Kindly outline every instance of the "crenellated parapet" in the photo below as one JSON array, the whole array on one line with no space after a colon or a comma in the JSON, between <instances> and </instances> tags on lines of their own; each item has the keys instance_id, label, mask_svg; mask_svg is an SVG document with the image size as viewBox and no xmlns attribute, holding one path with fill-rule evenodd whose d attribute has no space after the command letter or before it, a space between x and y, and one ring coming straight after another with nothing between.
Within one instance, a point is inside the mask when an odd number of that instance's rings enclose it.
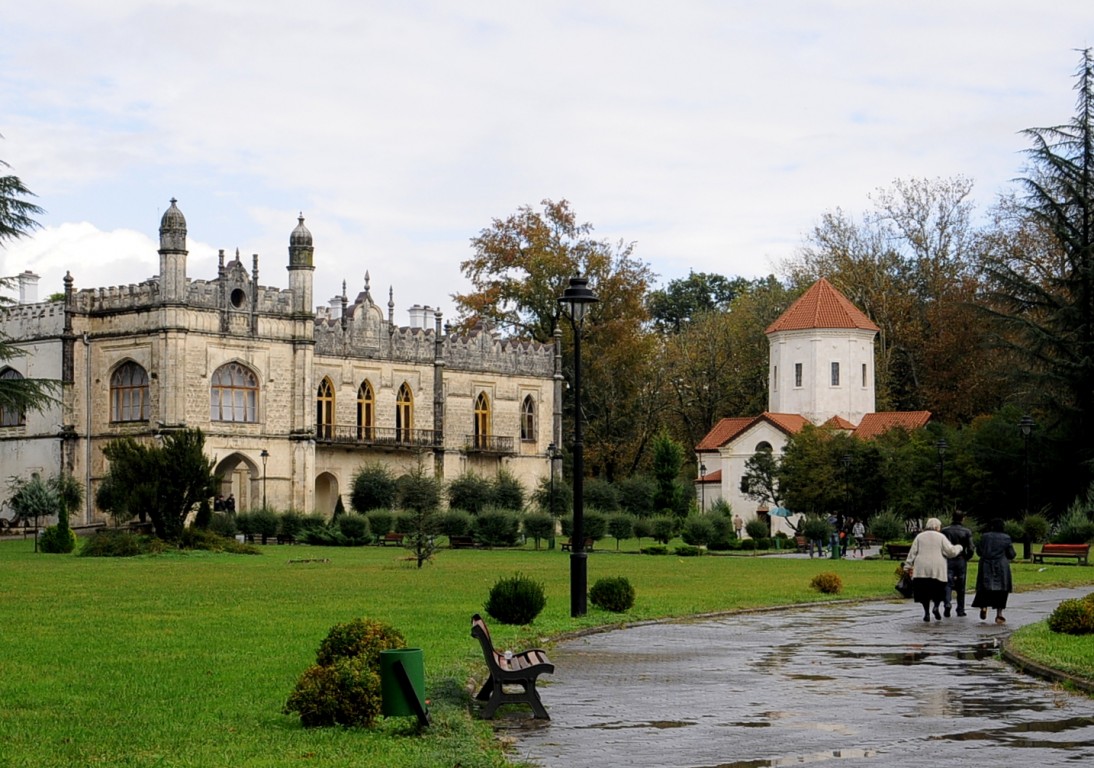
<instances>
[{"instance_id":1,"label":"crenellated parapet","mask_svg":"<svg viewBox=\"0 0 1094 768\"><path fill-rule=\"evenodd\" d=\"M0 329L6 336L17 339L36 339L60 334L64 326L64 303L60 301L48 301L29 304L21 304L0 306Z\"/></svg>"}]
</instances>

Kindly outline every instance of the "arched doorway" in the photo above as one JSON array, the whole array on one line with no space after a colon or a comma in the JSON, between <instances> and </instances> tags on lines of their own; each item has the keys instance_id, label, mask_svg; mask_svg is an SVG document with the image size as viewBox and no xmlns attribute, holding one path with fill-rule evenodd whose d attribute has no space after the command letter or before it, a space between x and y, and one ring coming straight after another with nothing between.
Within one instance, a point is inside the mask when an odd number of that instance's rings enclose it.
<instances>
[{"instance_id":1,"label":"arched doorway","mask_svg":"<svg viewBox=\"0 0 1094 768\"><path fill-rule=\"evenodd\" d=\"M235 512L257 510L262 504L261 482L262 471L260 466L243 454L234 453L217 463L213 470L216 481L216 493L226 499L233 499Z\"/></svg>"},{"instance_id":2,"label":"arched doorway","mask_svg":"<svg viewBox=\"0 0 1094 768\"><path fill-rule=\"evenodd\" d=\"M339 495L339 486L337 478L331 473L324 472L317 476L315 482L315 509L317 513L332 517Z\"/></svg>"}]
</instances>

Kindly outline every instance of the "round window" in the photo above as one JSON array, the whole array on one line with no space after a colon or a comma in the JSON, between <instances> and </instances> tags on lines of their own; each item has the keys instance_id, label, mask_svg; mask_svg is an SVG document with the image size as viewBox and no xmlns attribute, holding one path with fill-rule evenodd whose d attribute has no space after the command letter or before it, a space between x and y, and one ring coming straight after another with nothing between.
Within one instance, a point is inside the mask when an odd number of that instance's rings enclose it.
<instances>
[{"instance_id":1,"label":"round window","mask_svg":"<svg viewBox=\"0 0 1094 768\"><path fill-rule=\"evenodd\" d=\"M246 299L246 295L243 290L237 288L231 292L230 300L233 307L238 308L242 307Z\"/></svg>"}]
</instances>

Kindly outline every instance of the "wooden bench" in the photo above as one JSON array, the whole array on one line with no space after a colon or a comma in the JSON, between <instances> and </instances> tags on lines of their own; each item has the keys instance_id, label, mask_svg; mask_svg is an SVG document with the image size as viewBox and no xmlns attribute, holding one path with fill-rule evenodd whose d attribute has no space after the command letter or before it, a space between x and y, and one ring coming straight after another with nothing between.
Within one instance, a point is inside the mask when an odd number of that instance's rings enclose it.
<instances>
[{"instance_id":1,"label":"wooden bench","mask_svg":"<svg viewBox=\"0 0 1094 768\"><path fill-rule=\"evenodd\" d=\"M486 702L482 711L484 717L492 718L498 707L507 703L527 703L533 711L535 718L550 719L536 689L536 679L541 674L554 672L554 665L550 662L542 649L531 649L516 653L500 652L494 649L488 628L480 615L475 613L472 618L471 636L479 640L489 672L488 678L476 696L477 700Z\"/></svg>"},{"instance_id":2,"label":"wooden bench","mask_svg":"<svg viewBox=\"0 0 1094 768\"><path fill-rule=\"evenodd\" d=\"M386 546L390 544L397 546L402 546L404 540L405 534L392 532L390 532L379 538L378 544L382 546Z\"/></svg>"},{"instance_id":3,"label":"wooden bench","mask_svg":"<svg viewBox=\"0 0 1094 768\"><path fill-rule=\"evenodd\" d=\"M799 553L805 553L809 551L809 543L805 536L797 535L794 538L796 548Z\"/></svg>"},{"instance_id":4,"label":"wooden bench","mask_svg":"<svg viewBox=\"0 0 1094 768\"><path fill-rule=\"evenodd\" d=\"M911 548L910 544L887 543L884 546L887 552L888 558L891 560L897 560L904 561L907 557Z\"/></svg>"},{"instance_id":5,"label":"wooden bench","mask_svg":"<svg viewBox=\"0 0 1094 768\"><path fill-rule=\"evenodd\" d=\"M290 534L277 534L276 540L279 545L283 544L294 545L296 542L295 536Z\"/></svg>"},{"instance_id":6,"label":"wooden bench","mask_svg":"<svg viewBox=\"0 0 1094 768\"><path fill-rule=\"evenodd\" d=\"M449 545L451 549L468 548L474 548L476 545L472 536L464 535L454 535L449 537Z\"/></svg>"},{"instance_id":7,"label":"wooden bench","mask_svg":"<svg viewBox=\"0 0 1094 768\"><path fill-rule=\"evenodd\" d=\"M585 541L584 551L590 552L593 551L594 545L594 539L590 538L586 538ZM568 539L561 543L561 551L571 551L572 547L571 539Z\"/></svg>"},{"instance_id":8,"label":"wooden bench","mask_svg":"<svg viewBox=\"0 0 1094 768\"><path fill-rule=\"evenodd\" d=\"M1077 564L1087 565L1089 556L1090 544L1063 544L1047 543L1042 546L1041 552L1032 554L1033 563L1043 563L1045 557L1075 559Z\"/></svg>"}]
</instances>

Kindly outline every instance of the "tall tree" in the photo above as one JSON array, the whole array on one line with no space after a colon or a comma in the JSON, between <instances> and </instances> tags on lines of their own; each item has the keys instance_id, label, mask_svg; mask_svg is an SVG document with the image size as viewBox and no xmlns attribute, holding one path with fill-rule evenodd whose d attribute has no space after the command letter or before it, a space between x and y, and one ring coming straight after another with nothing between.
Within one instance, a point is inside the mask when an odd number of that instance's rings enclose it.
<instances>
[{"instance_id":1,"label":"tall tree","mask_svg":"<svg viewBox=\"0 0 1094 768\"><path fill-rule=\"evenodd\" d=\"M1024 131L1032 146L1027 152L1029 167L1022 183L1026 194L1020 209L1026 220L1023 231L1030 236L1022 242L1033 245L1028 249L1003 248L990 255L984 265L990 284L990 311L1001 326L1000 339L1022 364L1016 372L1021 390L1042 401L1044 411L1063 439L1055 454L1074 469L1071 496L1085 488L1094 474L1094 232L1094 61L1090 49L1083 50L1076 78L1077 103L1075 114L1067 124Z\"/></svg>"},{"instance_id":2,"label":"tall tree","mask_svg":"<svg viewBox=\"0 0 1094 768\"><path fill-rule=\"evenodd\" d=\"M748 280L740 277L730 279L720 274L689 271L687 278L673 280L664 288L651 291L646 300L654 327L664 333L679 333L693 320L708 313L727 310L734 299L749 288Z\"/></svg>"},{"instance_id":3,"label":"tall tree","mask_svg":"<svg viewBox=\"0 0 1094 768\"><path fill-rule=\"evenodd\" d=\"M573 350L571 324L561 321L559 299L573 276L584 276L599 299L585 320L583 338L583 408L586 419L586 466L595 474L605 474L610 480L617 472L633 468L649 440L652 415L659 412L649 366L653 356L645 326L648 317L644 300L647 289L654 276L648 266L633 256L634 244L621 241L614 245L593 238L593 225L579 222L568 201L543 200L541 212L525 205L507 219L497 219L471 241L474 255L460 266L474 290L453 296L465 327L481 321L507 327L521 338L550 342L556 328L562 328L564 349ZM572 373L572 355L563 352L563 367L568 378Z\"/></svg>"},{"instance_id":4,"label":"tall tree","mask_svg":"<svg viewBox=\"0 0 1094 768\"><path fill-rule=\"evenodd\" d=\"M34 196L17 176L10 174L0 175L0 248L7 242L26 235L39 226L34 217L45 211L27 199ZM54 380L25 377L12 377L0 376L0 410L8 414L22 414L29 410L42 411L54 401L54 396L60 387L60 383ZM26 354L12 343L9 338L0 333L0 371L4 368L4 363ZM9 287L11 283L0 278L0 287ZM0 159L0 168L5 169L11 167ZM7 298L0 296L0 303L5 302Z\"/></svg>"}]
</instances>

